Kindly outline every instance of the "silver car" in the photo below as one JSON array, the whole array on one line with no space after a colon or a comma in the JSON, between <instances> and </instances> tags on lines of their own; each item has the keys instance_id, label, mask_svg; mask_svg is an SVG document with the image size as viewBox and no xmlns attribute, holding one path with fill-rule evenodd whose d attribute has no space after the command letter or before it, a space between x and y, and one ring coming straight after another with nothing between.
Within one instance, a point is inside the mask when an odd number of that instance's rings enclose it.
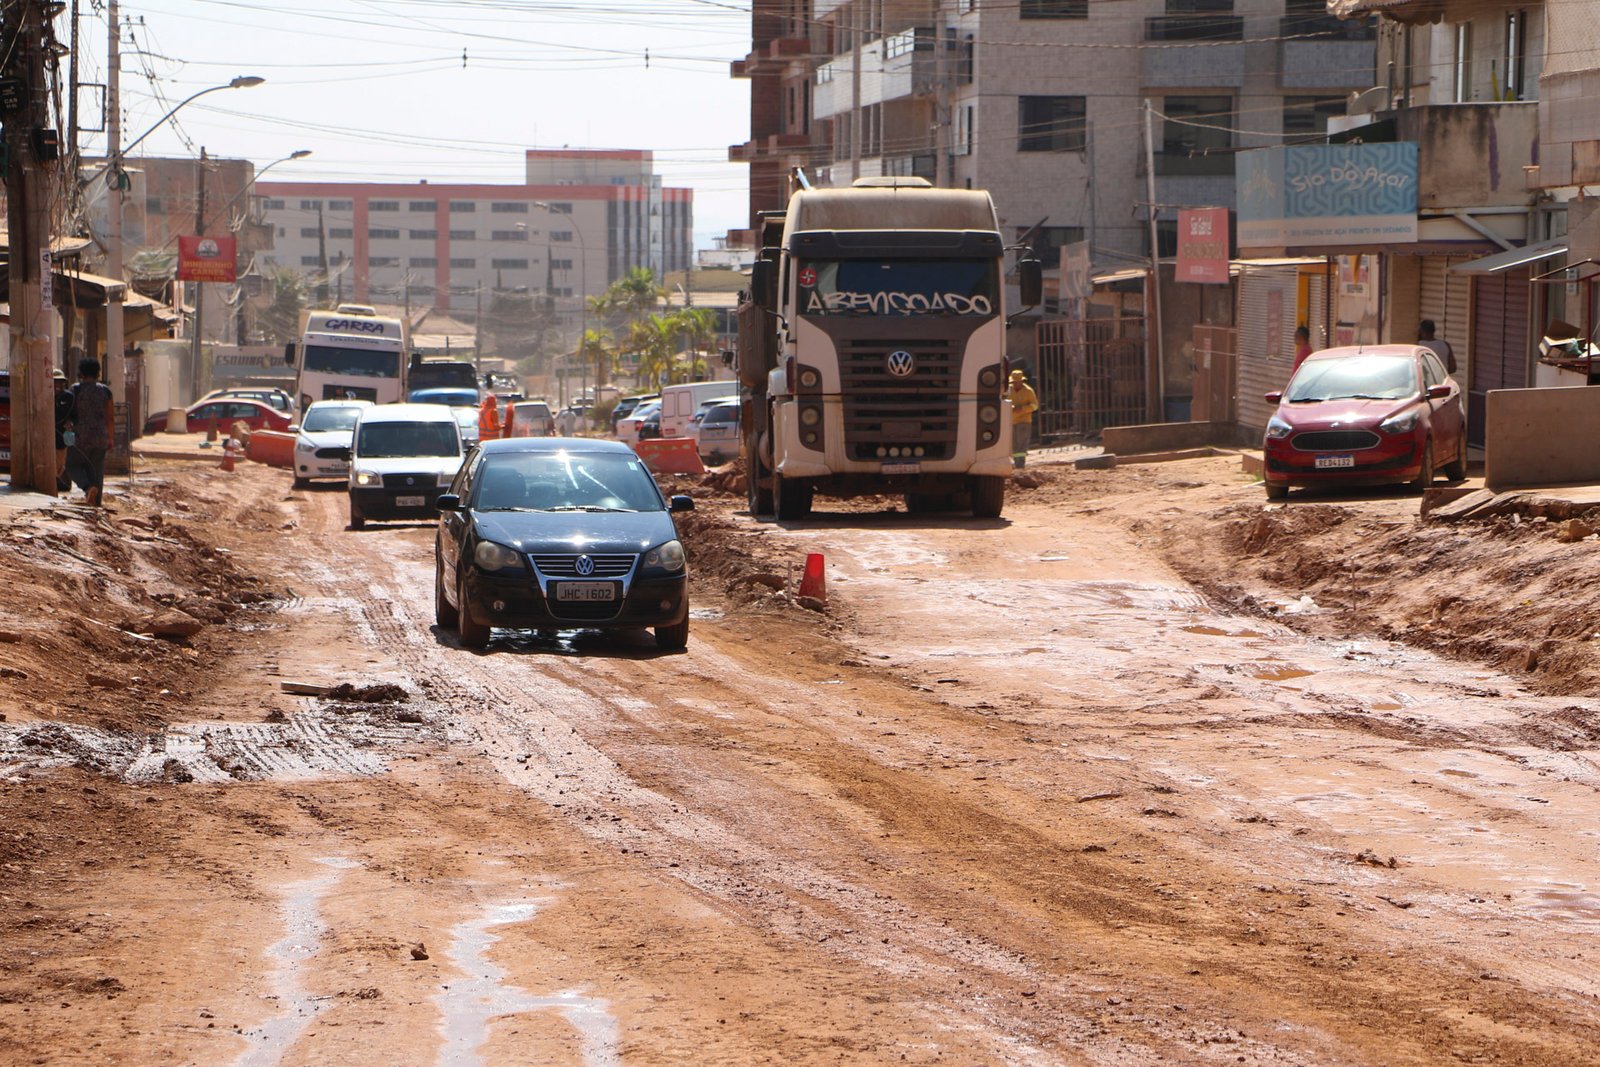
<instances>
[{"instance_id":1,"label":"silver car","mask_svg":"<svg viewBox=\"0 0 1600 1067\"><path fill-rule=\"evenodd\" d=\"M700 457L707 465L720 465L730 461L738 455L740 447L740 403L736 400L713 404L701 417L694 432Z\"/></svg>"},{"instance_id":2,"label":"silver car","mask_svg":"<svg viewBox=\"0 0 1600 1067\"><path fill-rule=\"evenodd\" d=\"M374 405L368 400L325 400L315 402L308 407L298 424L291 425L288 430L296 434L293 462L294 488L304 488L315 479L347 479L349 466L343 456L351 446L354 429L362 411Z\"/></svg>"}]
</instances>

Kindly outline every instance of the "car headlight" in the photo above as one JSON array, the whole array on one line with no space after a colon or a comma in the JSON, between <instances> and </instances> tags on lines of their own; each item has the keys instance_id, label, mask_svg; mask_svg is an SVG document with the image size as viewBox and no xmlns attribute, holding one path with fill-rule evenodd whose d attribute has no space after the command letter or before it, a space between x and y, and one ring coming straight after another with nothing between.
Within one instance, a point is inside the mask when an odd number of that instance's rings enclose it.
<instances>
[{"instance_id":1,"label":"car headlight","mask_svg":"<svg viewBox=\"0 0 1600 1067\"><path fill-rule=\"evenodd\" d=\"M495 571L521 569L522 565L521 556L514 550L494 542L482 541L476 547L473 558L478 567L486 571Z\"/></svg>"},{"instance_id":2,"label":"car headlight","mask_svg":"<svg viewBox=\"0 0 1600 1067\"><path fill-rule=\"evenodd\" d=\"M681 543L675 539L669 541L646 553L643 562L645 567L656 568L672 573L680 572L685 566L685 552Z\"/></svg>"},{"instance_id":3,"label":"car headlight","mask_svg":"<svg viewBox=\"0 0 1600 1067\"><path fill-rule=\"evenodd\" d=\"M355 474L355 484L359 486L370 486L381 485L382 481L381 475L375 472L369 471L357 471Z\"/></svg>"},{"instance_id":4,"label":"car headlight","mask_svg":"<svg viewBox=\"0 0 1600 1067\"><path fill-rule=\"evenodd\" d=\"M316 450L316 446L308 440L301 438L296 440L296 452L303 453L311 453Z\"/></svg>"},{"instance_id":5,"label":"car headlight","mask_svg":"<svg viewBox=\"0 0 1600 1067\"><path fill-rule=\"evenodd\" d=\"M1281 440L1292 434L1292 427L1283 419L1275 415L1269 419L1266 430L1266 438L1273 440Z\"/></svg>"},{"instance_id":6,"label":"car headlight","mask_svg":"<svg viewBox=\"0 0 1600 1067\"><path fill-rule=\"evenodd\" d=\"M1415 429L1421 414L1419 410L1414 409L1392 416L1379 424L1379 431L1388 434L1404 434L1409 433Z\"/></svg>"},{"instance_id":7,"label":"car headlight","mask_svg":"<svg viewBox=\"0 0 1600 1067\"><path fill-rule=\"evenodd\" d=\"M449 486L452 482L457 472L440 472L437 477L437 485L441 487Z\"/></svg>"}]
</instances>

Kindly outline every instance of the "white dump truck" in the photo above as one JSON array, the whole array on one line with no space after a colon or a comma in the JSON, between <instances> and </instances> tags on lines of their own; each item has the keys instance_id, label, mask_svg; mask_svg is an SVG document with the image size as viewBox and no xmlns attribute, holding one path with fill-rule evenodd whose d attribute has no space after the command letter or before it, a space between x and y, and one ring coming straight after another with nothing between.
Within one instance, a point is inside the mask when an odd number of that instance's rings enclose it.
<instances>
[{"instance_id":1,"label":"white dump truck","mask_svg":"<svg viewBox=\"0 0 1600 1067\"><path fill-rule=\"evenodd\" d=\"M979 517L999 517L1011 467L1010 418L1006 390L1004 282L1006 251L991 198L983 191L934 188L918 178L862 179L849 188L796 190L783 213L767 213L761 220L762 251L741 307L735 364L741 386L743 439L752 513L793 520L808 515L815 493L838 497L899 492L912 510L950 510L967 506ZM1017 264L1024 306L1039 303L1040 266L1030 258Z\"/></svg>"}]
</instances>

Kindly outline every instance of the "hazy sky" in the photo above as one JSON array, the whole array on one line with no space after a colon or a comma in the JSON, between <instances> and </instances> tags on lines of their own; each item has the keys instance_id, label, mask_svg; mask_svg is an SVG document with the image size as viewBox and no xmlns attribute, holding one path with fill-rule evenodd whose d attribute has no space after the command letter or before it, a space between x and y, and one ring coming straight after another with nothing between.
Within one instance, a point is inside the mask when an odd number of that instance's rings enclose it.
<instances>
[{"instance_id":1,"label":"hazy sky","mask_svg":"<svg viewBox=\"0 0 1600 1067\"><path fill-rule=\"evenodd\" d=\"M268 179L521 183L524 148L651 148L667 184L694 187L696 245L745 224L747 167L726 162L727 146L748 138L748 83L729 78L729 62L749 51L750 0L135 0L119 4L124 24L122 78L124 145L152 127L170 107L194 92L246 74L267 78L262 86L208 94L185 107L138 146L134 154L196 155L202 145L214 156L251 159L259 168L302 148L315 155L275 166ZM104 0L81 0L80 81L104 82L108 28ZM80 127L100 126L99 99L89 90L80 97ZM104 150L104 133L84 131L79 144L86 155Z\"/></svg>"}]
</instances>

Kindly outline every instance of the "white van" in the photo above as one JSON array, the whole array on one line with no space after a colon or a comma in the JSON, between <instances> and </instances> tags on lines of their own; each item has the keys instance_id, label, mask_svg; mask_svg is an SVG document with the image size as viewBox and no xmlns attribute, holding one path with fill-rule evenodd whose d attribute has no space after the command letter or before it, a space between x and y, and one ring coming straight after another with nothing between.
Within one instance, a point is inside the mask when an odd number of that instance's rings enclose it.
<instances>
[{"instance_id":1,"label":"white van","mask_svg":"<svg viewBox=\"0 0 1600 1067\"><path fill-rule=\"evenodd\" d=\"M736 380L721 381L689 383L665 386L661 391L660 432L663 438L685 438L690 420L699 410L705 401L727 398L738 399L739 385Z\"/></svg>"},{"instance_id":2,"label":"white van","mask_svg":"<svg viewBox=\"0 0 1600 1067\"><path fill-rule=\"evenodd\" d=\"M436 500L459 471L464 452L459 428L451 407L435 404L389 404L364 408L355 426L352 445L347 451L349 464L348 485L351 529L362 529L368 519L403 519L424 520L437 518Z\"/></svg>"}]
</instances>

